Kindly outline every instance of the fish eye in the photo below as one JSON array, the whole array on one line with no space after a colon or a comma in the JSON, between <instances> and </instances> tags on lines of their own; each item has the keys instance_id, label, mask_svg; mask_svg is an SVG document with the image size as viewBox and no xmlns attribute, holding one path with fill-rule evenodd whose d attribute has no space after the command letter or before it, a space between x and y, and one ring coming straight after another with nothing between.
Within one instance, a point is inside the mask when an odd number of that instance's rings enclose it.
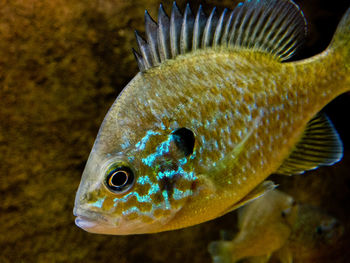
<instances>
[{"instance_id":1,"label":"fish eye","mask_svg":"<svg viewBox=\"0 0 350 263\"><path fill-rule=\"evenodd\" d=\"M113 192L118 194L123 193L128 190L130 189L134 182L134 174L132 170L129 167L125 166L113 166L107 171L106 176L105 184L109 190Z\"/></svg>"}]
</instances>

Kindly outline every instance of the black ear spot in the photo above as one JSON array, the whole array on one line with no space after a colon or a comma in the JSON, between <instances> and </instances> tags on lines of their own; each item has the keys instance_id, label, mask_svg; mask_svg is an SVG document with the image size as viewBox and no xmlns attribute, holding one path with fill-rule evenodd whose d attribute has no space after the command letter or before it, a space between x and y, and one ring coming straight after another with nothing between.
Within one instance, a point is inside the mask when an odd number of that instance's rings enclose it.
<instances>
[{"instance_id":1,"label":"black ear spot","mask_svg":"<svg viewBox=\"0 0 350 263\"><path fill-rule=\"evenodd\" d=\"M173 134L176 145L182 152L183 150L184 155L187 156L191 155L193 152L195 140L194 133L190 130L186 128L180 128L171 133Z\"/></svg>"}]
</instances>

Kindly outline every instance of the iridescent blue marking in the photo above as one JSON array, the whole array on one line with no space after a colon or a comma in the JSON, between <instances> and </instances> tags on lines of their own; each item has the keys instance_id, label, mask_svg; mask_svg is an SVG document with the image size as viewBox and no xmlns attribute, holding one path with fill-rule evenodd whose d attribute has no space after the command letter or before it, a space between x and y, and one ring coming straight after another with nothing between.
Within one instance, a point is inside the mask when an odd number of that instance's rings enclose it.
<instances>
[{"instance_id":1,"label":"iridescent blue marking","mask_svg":"<svg viewBox=\"0 0 350 263\"><path fill-rule=\"evenodd\" d=\"M189 189L185 191L182 191L176 188L174 188L173 195L173 199L175 200L179 200L187 197L192 195L193 191Z\"/></svg>"},{"instance_id":2,"label":"iridescent blue marking","mask_svg":"<svg viewBox=\"0 0 350 263\"><path fill-rule=\"evenodd\" d=\"M166 130L166 127L162 121L159 125L160 125L160 129L165 130Z\"/></svg>"},{"instance_id":3,"label":"iridescent blue marking","mask_svg":"<svg viewBox=\"0 0 350 263\"><path fill-rule=\"evenodd\" d=\"M185 172L183 168L179 166L177 170L167 170L163 172L158 172L157 177L158 180L160 180L164 178L170 178L170 179L174 177L175 175L179 175L183 178L189 181L193 181L196 180L196 175L195 177L194 172Z\"/></svg>"},{"instance_id":4,"label":"iridescent blue marking","mask_svg":"<svg viewBox=\"0 0 350 263\"><path fill-rule=\"evenodd\" d=\"M101 208L106 197L102 198L99 199L95 202L90 205L98 208Z\"/></svg>"},{"instance_id":5,"label":"iridescent blue marking","mask_svg":"<svg viewBox=\"0 0 350 263\"><path fill-rule=\"evenodd\" d=\"M125 142L121 144L122 149L124 150L129 147L130 147L130 142L129 141L125 141Z\"/></svg>"},{"instance_id":6,"label":"iridescent blue marking","mask_svg":"<svg viewBox=\"0 0 350 263\"><path fill-rule=\"evenodd\" d=\"M129 209L122 212L123 215L128 215L134 213L138 213L136 214L148 216L154 219L153 211L154 212L153 205L152 207L152 211L150 212L145 211L143 212L137 207L134 206L134 207L129 208Z\"/></svg>"},{"instance_id":7,"label":"iridescent blue marking","mask_svg":"<svg viewBox=\"0 0 350 263\"><path fill-rule=\"evenodd\" d=\"M183 165L187 163L187 158L183 158L179 160L180 165Z\"/></svg>"},{"instance_id":8,"label":"iridescent blue marking","mask_svg":"<svg viewBox=\"0 0 350 263\"><path fill-rule=\"evenodd\" d=\"M144 150L147 142L148 142L150 137L154 135L160 135L160 133L159 132L155 132L151 130L149 131L147 131L145 136L138 142L136 143L135 147L139 149L140 150Z\"/></svg>"},{"instance_id":9,"label":"iridescent blue marking","mask_svg":"<svg viewBox=\"0 0 350 263\"><path fill-rule=\"evenodd\" d=\"M142 162L146 165L151 167L156 159L161 156L162 156L170 151L169 150L171 142L172 141L174 140L173 136L169 136L167 140L163 142L156 148L156 152L151 154L145 158L142 159Z\"/></svg>"},{"instance_id":10,"label":"iridescent blue marking","mask_svg":"<svg viewBox=\"0 0 350 263\"><path fill-rule=\"evenodd\" d=\"M135 160L135 156L128 156L128 160L131 162L133 162Z\"/></svg>"},{"instance_id":11,"label":"iridescent blue marking","mask_svg":"<svg viewBox=\"0 0 350 263\"><path fill-rule=\"evenodd\" d=\"M162 192L163 199L164 197L165 207L166 209L170 209L171 207L169 200L168 192L165 190Z\"/></svg>"},{"instance_id":12,"label":"iridescent blue marking","mask_svg":"<svg viewBox=\"0 0 350 263\"><path fill-rule=\"evenodd\" d=\"M121 198L114 198L113 201L116 202L126 202L133 196L135 196L136 197L138 202L144 203L148 202L148 203L152 201L149 194L145 195L140 195L136 192L132 192L128 194Z\"/></svg>"},{"instance_id":13,"label":"iridescent blue marking","mask_svg":"<svg viewBox=\"0 0 350 263\"><path fill-rule=\"evenodd\" d=\"M191 122L192 126L192 128L196 128L197 129L203 126L202 122L199 121L195 119L194 118Z\"/></svg>"},{"instance_id":14,"label":"iridescent blue marking","mask_svg":"<svg viewBox=\"0 0 350 263\"><path fill-rule=\"evenodd\" d=\"M208 129L211 125L210 121L208 120L205 121L205 127L204 125L205 129Z\"/></svg>"},{"instance_id":15,"label":"iridescent blue marking","mask_svg":"<svg viewBox=\"0 0 350 263\"><path fill-rule=\"evenodd\" d=\"M135 212L139 214L141 214L141 212L139 208L134 206L135 207L132 207L129 209L122 212L123 215L128 215L132 213L136 213Z\"/></svg>"},{"instance_id":16,"label":"iridescent blue marking","mask_svg":"<svg viewBox=\"0 0 350 263\"><path fill-rule=\"evenodd\" d=\"M219 147L217 140L215 140L214 143L216 149L220 148Z\"/></svg>"},{"instance_id":17,"label":"iridescent blue marking","mask_svg":"<svg viewBox=\"0 0 350 263\"><path fill-rule=\"evenodd\" d=\"M194 173L195 172L188 172L190 173L184 172L182 175L184 179L188 180L189 181L195 181L197 178Z\"/></svg>"},{"instance_id":18,"label":"iridescent blue marking","mask_svg":"<svg viewBox=\"0 0 350 263\"><path fill-rule=\"evenodd\" d=\"M152 184L151 187L148 192L148 195L151 196L151 195L156 193L160 191L160 188L158 184Z\"/></svg>"},{"instance_id":19,"label":"iridescent blue marking","mask_svg":"<svg viewBox=\"0 0 350 263\"><path fill-rule=\"evenodd\" d=\"M142 185L148 184L152 185L152 183L149 177L147 176L142 176L137 179L137 183L141 184Z\"/></svg>"}]
</instances>

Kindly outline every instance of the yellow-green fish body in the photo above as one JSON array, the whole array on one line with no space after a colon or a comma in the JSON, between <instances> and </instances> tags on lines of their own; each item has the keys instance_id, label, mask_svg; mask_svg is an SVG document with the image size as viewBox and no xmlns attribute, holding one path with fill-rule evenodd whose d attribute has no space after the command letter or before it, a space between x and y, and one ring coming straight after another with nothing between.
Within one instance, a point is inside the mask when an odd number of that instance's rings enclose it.
<instances>
[{"instance_id":1,"label":"yellow-green fish body","mask_svg":"<svg viewBox=\"0 0 350 263\"><path fill-rule=\"evenodd\" d=\"M135 53L141 72L136 75L119 96L109 111L101 127L88 161L76 198L75 211L77 225L91 232L111 234L132 234L157 232L187 227L218 217L262 195L274 186L265 183L256 189L270 174L276 172L288 174L298 173L324 165L332 164L341 158L342 148L339 138L328 119L321 115L316 115L326 104L340 94L350 89L349 54L349 30L350 19L348 11L336 34L333 44L323 53L313 58L297 62L280 63L290 57L304 36L305 22L301 12L293 2L285 0L252 0L240 5L232 12L225 11L215 19L215 9L207 20L200 8L195 19L187 5L183 16L174 4L170 20L165 14L161 6L157 24L145 13L147 42L136 34L141 54ZM309 143L312 134L319 141L327 141L329 145ZM303 151L307 155L306 160L295 164ZM296 146L301 140L306 148L311 145L315 150ZM320 152L320 156L312 157L315 151Z\"/></svg>"}]
</instances>

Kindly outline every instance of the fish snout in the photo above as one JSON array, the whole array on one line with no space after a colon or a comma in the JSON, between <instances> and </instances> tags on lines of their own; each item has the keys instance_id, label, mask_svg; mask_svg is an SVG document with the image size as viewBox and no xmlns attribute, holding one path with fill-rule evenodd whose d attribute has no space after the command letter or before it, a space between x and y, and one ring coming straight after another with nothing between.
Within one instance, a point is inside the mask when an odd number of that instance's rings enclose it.
<instances>
[{"instance_id":1,"label":"fish snout","mask_svg":"<svg viewBox=\"0 0 350 263\"><path fill-rule=\"evenodd\" d=\"M111 224L103 215L97 212L88 210L81 209L80 207L74 207L73 212L74 216L76 216L75 223L76 225L86 231L94 233L98 233L101 232L96 230L104 226L110 226Z\"/></svg>"}]
</instances>

